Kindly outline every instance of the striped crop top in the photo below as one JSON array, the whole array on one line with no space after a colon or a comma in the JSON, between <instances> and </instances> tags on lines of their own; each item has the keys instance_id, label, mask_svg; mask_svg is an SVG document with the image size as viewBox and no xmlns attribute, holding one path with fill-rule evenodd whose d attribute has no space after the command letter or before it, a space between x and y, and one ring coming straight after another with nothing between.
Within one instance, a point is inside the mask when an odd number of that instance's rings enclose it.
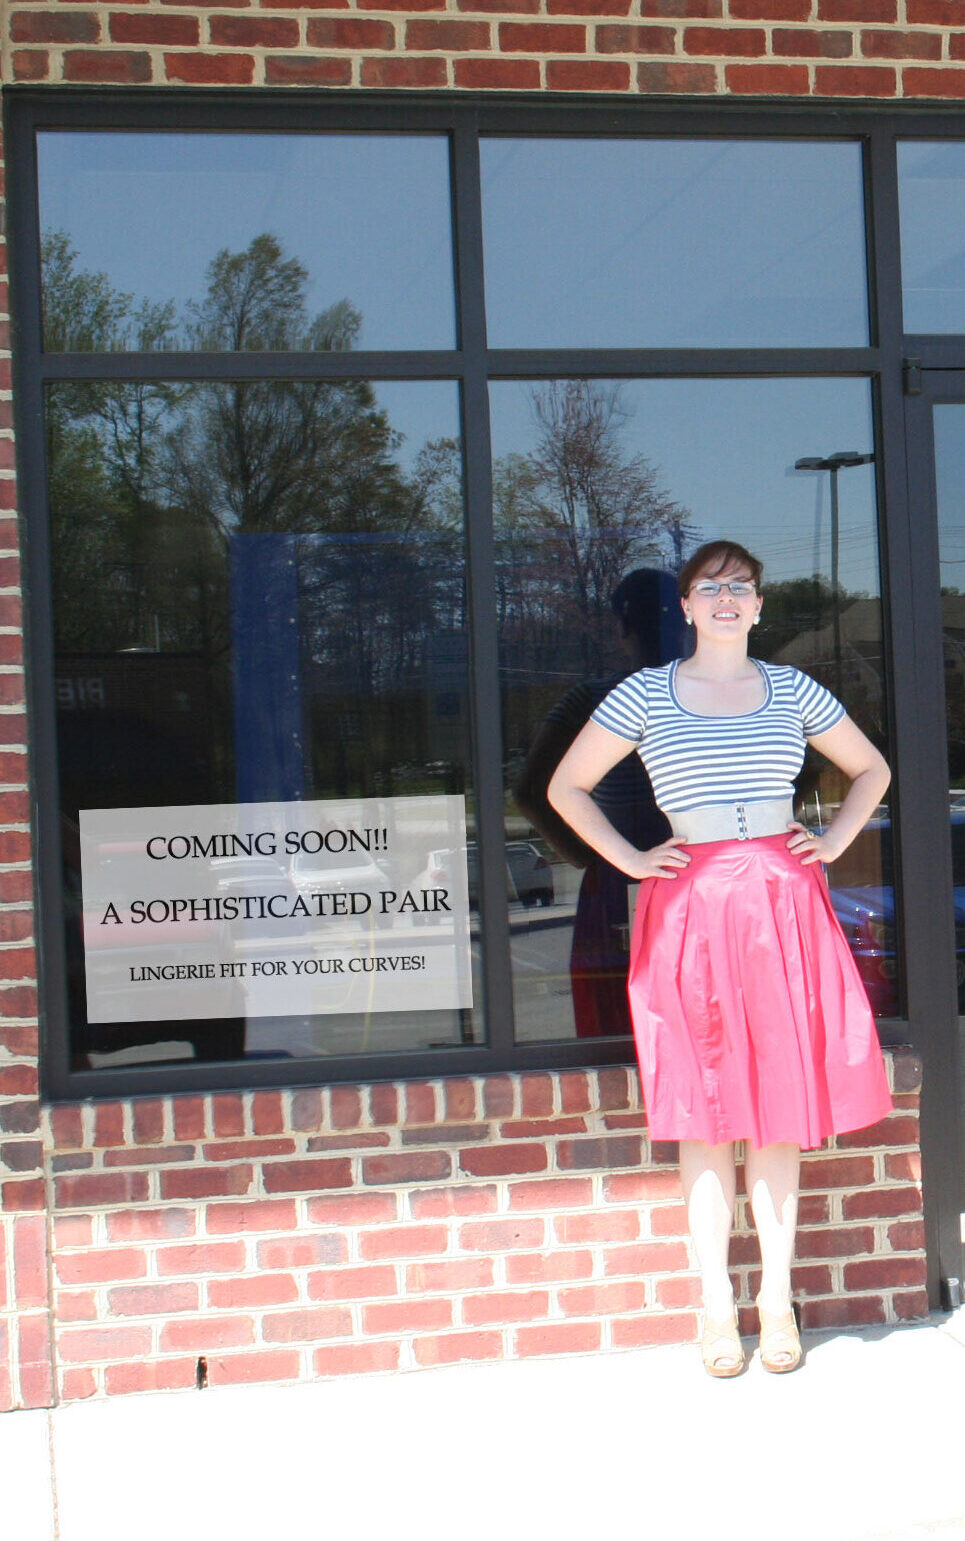
<instances>
[{"instance_id":1,"label":"striped crop top","mask_svg":"<svg viewBox=\"0 0 965 1541\"><path fill-rule=\"evenodd\" d=\"M660 668L644 669L621 681L592 713L592 720L615 734L634 743L650 777L659 807L668 812L683 812L694 808L739 801L754 802L793 796L793 782L803 762L807 739L831 729L845 714L843 705L823 686L794 667L754 661L765 682L766 700L753 712L737 716L704 716L682 707L674 687L678 661Z\"/></svg>"}]
</instances>

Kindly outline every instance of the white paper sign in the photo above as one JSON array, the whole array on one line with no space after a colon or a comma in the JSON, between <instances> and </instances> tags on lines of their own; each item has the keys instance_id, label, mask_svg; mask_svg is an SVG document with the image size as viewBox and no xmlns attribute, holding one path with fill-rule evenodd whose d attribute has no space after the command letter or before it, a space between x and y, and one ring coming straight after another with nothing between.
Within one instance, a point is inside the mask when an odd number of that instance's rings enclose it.
<instances>
[{"instance_id":1,"label":"white paper sign","mask_svg":"<svg viewBox=\"0 0 965 1541\"><path fill-rule=\"evenodd\" d=\"M471 1004L468 868L464 798L441 796L96 810L80 812L86 978L89 1021L108 1022L470 1008Z\"/></svg>"}]
</instances>

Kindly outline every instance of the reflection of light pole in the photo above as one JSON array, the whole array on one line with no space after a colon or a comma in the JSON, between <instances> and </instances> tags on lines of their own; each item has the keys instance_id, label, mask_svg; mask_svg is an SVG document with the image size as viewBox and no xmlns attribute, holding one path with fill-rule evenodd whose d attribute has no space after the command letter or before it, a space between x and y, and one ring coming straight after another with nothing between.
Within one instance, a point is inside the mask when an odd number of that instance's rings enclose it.
<instances>
[{"instance_id":1,"label":"reflection of light pole","mask_svg":"<svg viewBox=\"0 0 965 1541\"><path fill-rule=\"evenodd\" d=\"M831 571L833 637L836 692L840 698L842 687L842 670L840 620L839 565L839 511L837 478L841 468L858 466L874 462L874 453L861 454L855 451L838 451L827 457L802 457L795 461L794 470L828 471L830 476Z\"/></svg>"}]
</instances>

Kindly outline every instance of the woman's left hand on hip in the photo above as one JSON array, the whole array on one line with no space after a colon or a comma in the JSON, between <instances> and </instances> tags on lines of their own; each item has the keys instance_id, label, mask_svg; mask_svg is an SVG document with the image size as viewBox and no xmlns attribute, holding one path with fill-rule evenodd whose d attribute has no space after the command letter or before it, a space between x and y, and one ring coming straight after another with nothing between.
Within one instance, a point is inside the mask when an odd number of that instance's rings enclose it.
<instances>
[{"instance_id":1,"label":"woman's left hand on hip","mask_svg":"<svg viewBox=\"0 0 965 1541\"><path fill-rule=\"evenodd\" d=\"M828 832L818 835L797 820L787 826L792 832L786 846L792 853L800 858L802 866L817 863L827 863L833 861L838 853Z\"/></svg>"}]
</instances>

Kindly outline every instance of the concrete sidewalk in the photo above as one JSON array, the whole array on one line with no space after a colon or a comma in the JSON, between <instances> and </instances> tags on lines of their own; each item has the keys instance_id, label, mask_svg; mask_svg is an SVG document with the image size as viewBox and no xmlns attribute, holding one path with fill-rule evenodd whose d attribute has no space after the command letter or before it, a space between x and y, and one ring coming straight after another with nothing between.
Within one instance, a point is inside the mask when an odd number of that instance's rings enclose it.
<instances>
[{"instance_id":1,"label":"concrete sidewalk","mask_svg":"<svg viewBox=\"0 0 965 1541\"><path fill-rule=\"evenodd\" d=\"M264 1541L266 1537L418 1538L422 1541L528 1541L647 1536L648 1541L886 1541L965 1541L965 1468L961 1417L965 1398L965 1312L902 1328L807 1335L807 1365L791 1377L768 1376L756 1359L737 1381L711 1381L692 1346L372 1376L290 1387L251 1387L129 1397L0 1417L0 1511L9 1541Z\"/></svg>"}]
</instances>

